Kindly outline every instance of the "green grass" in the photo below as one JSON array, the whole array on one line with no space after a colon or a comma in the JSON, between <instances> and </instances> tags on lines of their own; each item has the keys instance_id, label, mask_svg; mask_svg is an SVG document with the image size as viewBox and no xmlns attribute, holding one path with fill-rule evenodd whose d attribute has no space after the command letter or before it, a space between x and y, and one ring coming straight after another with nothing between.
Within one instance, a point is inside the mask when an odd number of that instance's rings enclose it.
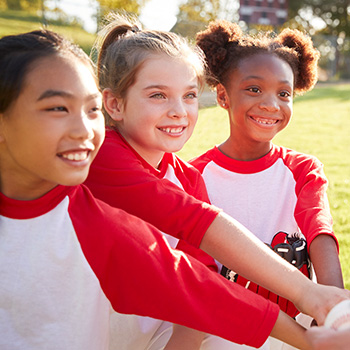
<instances>
[{"instance_id":1,"label":"green grass","mask_svg":"<svg viewBox=\"0 0 350 350\"><path fill-rule=\"evenodd\" d=\"M281 145L306 153L315 155L323 162L325 171L329 181L328 195L334 222L334 230L339 240L340 246L340 256L346 288L350 288L350 150L350 84L340 84L338 85L319 85L312 91L295 99L293 119L288 127L275 137L274 142ZM200 110L199 120L194 133L192 137L182 150L177 154L186 160L202 153L214 145L219 144L227 138L229 134L228 118L226 113L221 107L211 107Z\"/></svg>"},{"instance_id":2,"label":"green grass","mask_svg":"<svg viewBox=\"0 0 350 350\"><path fill-rule=\"evenodd\" d=\"M40 16L19 11L0 11L0 37L7 35L13 35L43 28L42 20ZM95 39L95 35L87 32L77 25L63 25L58 22L52 22L47 25L48 29L58 32L79 45L85 52L89 54L93 43Z\"/></svg>"}]
</instances>

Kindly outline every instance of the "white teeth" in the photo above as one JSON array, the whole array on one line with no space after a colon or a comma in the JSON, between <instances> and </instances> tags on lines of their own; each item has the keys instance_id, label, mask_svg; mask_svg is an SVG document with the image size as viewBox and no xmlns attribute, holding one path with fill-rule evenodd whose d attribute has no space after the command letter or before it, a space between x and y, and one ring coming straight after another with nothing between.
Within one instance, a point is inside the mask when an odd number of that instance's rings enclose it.
<instances>
[{"instance_id":1,"label":"white teeth","mask_svg":"<svg viewBox=\"0 0 350 350\"><path fill-rule=\"evenodd\" d=\"M253 118L256 122L263 124L269 125L276 124L278 120L271 119L267 119Z\"/></svg>"},{"instance_id":2,"label":"white teeth","mask_svg":"<svg viewBox=\"0 0 350 350\"><path fill-rule=\"evenodd\" d=\"M164 131L171 134L179 133L183 131L184 127L173 128L167 127L169 128L160 128L160 130Z\"/></svg>"},{"instance_id":3,"label":"white teeth","mask_svg":"<svg viewBox=\"0 0 350 350\"><path fill-rule=\"evenodd\" d=\"M63 154L62 157L68 159L68 160L77 161L81 161L86 159L88 155L88 152L80 152L78 153L73 153Z\"/></svg>"}]
</instances>

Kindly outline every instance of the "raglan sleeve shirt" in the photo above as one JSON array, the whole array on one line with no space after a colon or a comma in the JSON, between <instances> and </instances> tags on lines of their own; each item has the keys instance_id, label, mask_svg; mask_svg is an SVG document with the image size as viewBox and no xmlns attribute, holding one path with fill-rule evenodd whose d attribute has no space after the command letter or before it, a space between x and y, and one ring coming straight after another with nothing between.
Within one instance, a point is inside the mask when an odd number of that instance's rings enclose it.
<instances>
[{"instance_id":1,"label":"raglan sleeve shirt","mask_svg":"<svg viewBox=\"0 0 350 350\"><path fill-rule=\"evenodd\" d=\"M106 138L96 158L92 164L88 178L85 183L95 196L114 207L120 208L152 224L162 231L185 241L198 248L206 231L220 211L218 208L195 198L188 194L166 179L160 179L154 175L148 165L121 137L117 132L107 129Z\"/></svg>"},{"instance_id":2,"label":"raglan sleeve shirt","mask_svg":"<svg viewBox=\"0 0 350 350\"><path fill-rule=\"evenodd\" d=\"M66 187L58 186L42 197L32 201L21 201L8 198L0 194L0 262L0 280L5 281L0 289L0 348L39 349L66 347L73 349L108 349L108 327L111 307L117 312L158 318L217 335L237 343L244 343L257 347L262 345L272 330L279 313L278 307L258 296L230 283L214 272L208 270L202 263L180 251L171 249L163 235L154 227L138 218L94 198L85 186Z\"/></svg>"}]
</instances>

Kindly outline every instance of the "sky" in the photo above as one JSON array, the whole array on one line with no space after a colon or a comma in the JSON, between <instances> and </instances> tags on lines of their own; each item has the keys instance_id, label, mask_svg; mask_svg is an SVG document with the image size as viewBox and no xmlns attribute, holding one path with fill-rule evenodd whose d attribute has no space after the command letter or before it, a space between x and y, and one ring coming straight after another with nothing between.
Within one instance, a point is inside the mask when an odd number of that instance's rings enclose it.
<instances>
[{"instance_id":1,"label":"sky","mask_svg":"<svg viewBox=\"0 0 350 350\"><path fill-rule=\"evenodd\" d=\"M156 30L170 30L176 22L176 17L178 10L178 5L183 0L149 0L143 9L139 18L145 27ZM84 27L87 31L94 32L96 31L96 23L92 16L96 12L93 6L87 4L87 0L62 0L57 2L68 15L78 17L83 21ZM51 0L51 4L55 6L55 1Z\"/></svg>"}]
</instances>

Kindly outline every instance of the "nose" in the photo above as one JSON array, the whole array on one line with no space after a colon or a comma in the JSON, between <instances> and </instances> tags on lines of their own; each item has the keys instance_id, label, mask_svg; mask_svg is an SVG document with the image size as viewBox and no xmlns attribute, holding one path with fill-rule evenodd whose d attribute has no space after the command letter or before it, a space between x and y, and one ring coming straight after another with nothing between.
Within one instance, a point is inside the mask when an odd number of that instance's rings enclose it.
<instances>
[{"instance_id":1,"label":"nose","mask_svg":"<svg viewBox=\"0 0 350 350\"><path fill-rule=\"evenodd\" d=\"M74 116L72 122L71 120L71 125L70 136L75 139L91 140L94 136L93 120L92 120L83 112L81 112Z\"/></svg>"},{"instance_id":2,"label":"nose","mask_svg":"<svg viewBox=\"0 0 350 350\"><path fill-rule=\"evenodd\" d=\"M276 96L265 96L260 103L259 107L264 110L271 112L276 112L280 110L280 106L278 101L278 97Z\"/></svg>"},{"instance_id":3,"label":"nose","mask_svg":"<svg viewBox=\"0 0 350 350\"><path fill-rule=\"evenodd\" d=\"M177 99L173 101L172 102L168 112L168 116L174 118L182 118L187 116L187 111L185 107L184 101L181 100L183 99Z\"/></svg>"}]
</instances>

